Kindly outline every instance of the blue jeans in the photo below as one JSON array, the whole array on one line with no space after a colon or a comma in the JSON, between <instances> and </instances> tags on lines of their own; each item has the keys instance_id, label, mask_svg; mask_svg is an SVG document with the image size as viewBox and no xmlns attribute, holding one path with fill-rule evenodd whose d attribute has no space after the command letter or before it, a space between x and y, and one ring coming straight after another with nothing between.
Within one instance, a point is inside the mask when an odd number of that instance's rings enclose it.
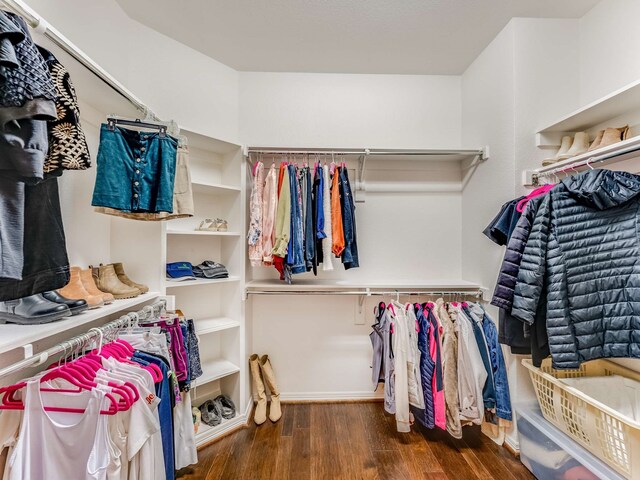
<instances>
[{"instance_id":1,"label":"blue jeans","mask_svg":"<svg viewBox=\"0 0 640 480\"><path fill-rule=\"evenodd\" d=\"M92 206L105 207L127 212L153 213L162 212L173 213L173 197L178 141L168 135L163 138L157 133L142 132L116 127L112 131L104 123L101 128L99 149L97 157L97 173L92 202Z\"/></svg>"},{"instance_id":2,"label":"blue jeans","mask_svg":"<svg viewBox=\"0 0 640 480\"><path fill-rule=\"evenodd\" d=\"M298 176L295 165L288 165L291 197L291 212L290 237L287 254L286 263L290 267L292 275L306 272L306 268L304 256L303 235L302 201Z\"/></svg>"}]
</instances>

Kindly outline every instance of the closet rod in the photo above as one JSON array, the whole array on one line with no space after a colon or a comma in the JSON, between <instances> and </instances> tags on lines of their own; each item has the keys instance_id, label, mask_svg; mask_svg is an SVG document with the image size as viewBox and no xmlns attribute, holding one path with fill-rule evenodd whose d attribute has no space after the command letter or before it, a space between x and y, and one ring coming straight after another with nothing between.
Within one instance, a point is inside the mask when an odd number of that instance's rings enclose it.
<instances>
[{"instance_id":1,"label":"closet rod","mask_svg":"<svg viewBox=\"0 0 640 480\"><path fill-rule=\"evenodd\" d=\"M459 155L469 156L476 155L484 156L486 150L482 149L448 149L444 150L432 149L409 149L405 150L401 149L379 150L372 149L316 148L312 149L296 148L289 149L285 148L255 147L249 147L246 151L246 155L253 154L295 155L308 154L315 155L331 155L329 154L344 155L373 156L377 155L384 156L402 155L413 156L436 156Z\"/></svg>"},{"instance_id":2,"label":"closet rod","mask_svg":"<svg viewBox=\"0 0 640 480\"><path fill-rule=\"evenodd\" d=\"M131 323L133 319L142 320L146 319L148 315L152 315L156 310L165 308L167 302L164 298L150 305L145 306L143 309L137 312L131 312L120 317L99 327L92 328L87 332L73 337L37 354L33 355L0 370L0 378L13 374L31 367L37 366L42 364L55 355L71 353L77 348L85 345L92 340L102 336L112 330L121 328Z\"/></svg>"},{"instance_id":3,"label":"closet rod","mask_svg":"<svg viewBox=\"0 0 640 480\"><path fill-rule=\"evenodd\" d=\"M55 44L66 52L112 89L131 103L134 107L147 116L157 118L149 108L137 97L95 62L91 58L57 30L50 25L24 2L21 0L2 0L2 3L10 10L24 18L27 23L37 32L42 33Z\"/></svg>"},{"instance_id":4,"label":"closet rod","mask_svg":"<svg viewBox=\"0 0 640 480\"><path fill-rule=\"evenodd\" d=\"M456 291L452 290L446 291L424 290L418 291L404 291L400 290L386 291L360 291L356 290L352 291L318 291L296 290L248 290L245 295L337 295L360 296L384 296L407 295L415 296L416 295L445 295L474 296L480 298L484 295L482 290L460 290Z\"/></svg>"}]
</instances>

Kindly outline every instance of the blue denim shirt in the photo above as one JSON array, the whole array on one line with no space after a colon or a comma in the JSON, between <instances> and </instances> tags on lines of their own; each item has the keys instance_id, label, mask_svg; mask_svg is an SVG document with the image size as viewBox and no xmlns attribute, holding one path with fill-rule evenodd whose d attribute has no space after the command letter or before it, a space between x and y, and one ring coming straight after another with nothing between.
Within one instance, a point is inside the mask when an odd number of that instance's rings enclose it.
<instances>
[{"instance_id":1,"label":"blue denim shirt","mask_svg":"<svg viewBox=\"0 0 640 480\"><path fill-rule=\"evenodd\" d=\"M324 180L323 169L321 165L316 166L315 180L318 184L316 198L316 207L317 211L316 226L316 235L317 239L322 239L326 238L325 228L324 205Z\"/></svg>"},{"instance_id":2,"label":"blue denim shirt","mask_svg":"<svg viewBox=\"0 0 640 480\"><path fill-rule=\"evenodd\" d=\"M345 248L342 254L342 260L345 270L353 268L359 267L359 263L356 232L355 206L349 181L347 169L342 166L339 170L339 186L345 243Z\"/></svg>"}]
</instances>

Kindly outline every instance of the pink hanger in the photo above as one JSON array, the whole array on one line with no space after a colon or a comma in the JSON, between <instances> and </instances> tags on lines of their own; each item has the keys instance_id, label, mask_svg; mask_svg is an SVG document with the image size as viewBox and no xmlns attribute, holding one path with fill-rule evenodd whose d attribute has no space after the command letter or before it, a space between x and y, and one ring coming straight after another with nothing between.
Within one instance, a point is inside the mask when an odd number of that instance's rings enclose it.
<instances>
[{"instance_id":1,"label":"pink hanger","mask_svg":"<svg viewBox=\"0 0 640 480\"><path fill-rule=\"evenodd\" d=\"M516 206L516 210L520 213L523 212L528 202L532 199L536 197L545 194L556 186L553 184L548 185L544 185L535 189L531 192L523 199L518 202Z\"/></svg>"}]
</instances>

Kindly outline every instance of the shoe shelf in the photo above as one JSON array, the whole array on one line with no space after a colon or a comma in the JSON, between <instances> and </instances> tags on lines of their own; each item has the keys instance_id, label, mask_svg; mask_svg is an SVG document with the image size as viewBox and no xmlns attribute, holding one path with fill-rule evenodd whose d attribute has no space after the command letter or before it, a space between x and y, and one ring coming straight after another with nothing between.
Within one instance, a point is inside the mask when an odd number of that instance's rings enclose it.
<instances>
[{"instance_id":1,"label":"shoe shelf","mask_svg":"<svg viewBox=\"0 0 640 480\"><path fill-rule=\"evenodd\" d=\"M238 194L242 189L238 186L227 185L223 184L209 183L205 181L200 181L192 181L192 186L194 193L215 194Z\"/></svg>"},{"instance_id":2,"label":"shoe shelf","mask_svg":"<svg viewBox=\"0 0 640 480\"><path fill-rule=\"evenodd\" d=\"M189 280L178 282L174 282L165 280L164 283L165 288L177 288L192 287L212 284L216 284L231 283L240 281L240 278L236 276L230 276L229 278L219 279L205 279Z\"/></svg>"},{"instance_id":3,"label":"shoe shelf","mask_svg":"<svg viewBox=\"0 0 640 480\"><path fill-rule=\"evenodd\" d=\"M591 127L623 115L640 110L640 80L630 84L559 119L553 123L538 130L539 134L575 132L589 129Z\"/></svg>"},{"instance_id":4,"label":"shoe shelf","mask_svg":"<svg viewBox=\"0 0 640 480\"><path fill-rule=\"evenodd\" d=\"M223 317L216 317L214 318L207 318L194 320L197 335L205 335L216 332L227 330L232 328L236 328L240 326L240 322L231 318Z\"/></svg>"},{"instance_id":5,"label":"shoe shelf","mask_svg":"<svg viewBox=\"0 0 640 480\"><path fill-rule=\"evenodd\" d=\"M234 429L246 425L246 418L242 415L235 414L236 416L230 419L223 419L219 425L214 426L210 426L203 423L200 424L198 431L195 437L197 446L200 447L205 443L222 435Z\"/></svg>"},{"instance_id":6,"label":"shoe shelf","mask_svg":"<svg viewBox=\"0 0 640 480\"><path fill-rule=\"evenodd\" d=\"M240 367L230 361L223 359L214 359L216 360L202 361L202 367L203 375L194 381L195 385L200 385L215 381L240 372Z\"/></svg>"},{"instance_id":7,"label":"shoe shelf","mask_svg":"<svg viewBox=\"0 0 640 480\"><path fill-rule=\"evenodd\" d=\"M240 232L226 231L209 231L191 230L187 230L167 229L167 235L184 235L207 236L237 237L241 236Z\"/></svg>"},{"instance_id":8,"label":"shoe shelf","mask_svg":"<svg viewBox=\"0 0 640 480\"><path fill-rule=\"evenodd\" d=\"M137 311L145 304L153 303L161 295L156 292L150 292L131 299L116 300L111 304L94 309L88 310L78 315L65 318L51 323L38 325L18 325L9 323L0 325L0 354L4 353L31 343L83 326L85 331L92 322L98 323L101 319L105 323L117 316L122 315L130 311Z\"/></svg>"}]
</instances>

